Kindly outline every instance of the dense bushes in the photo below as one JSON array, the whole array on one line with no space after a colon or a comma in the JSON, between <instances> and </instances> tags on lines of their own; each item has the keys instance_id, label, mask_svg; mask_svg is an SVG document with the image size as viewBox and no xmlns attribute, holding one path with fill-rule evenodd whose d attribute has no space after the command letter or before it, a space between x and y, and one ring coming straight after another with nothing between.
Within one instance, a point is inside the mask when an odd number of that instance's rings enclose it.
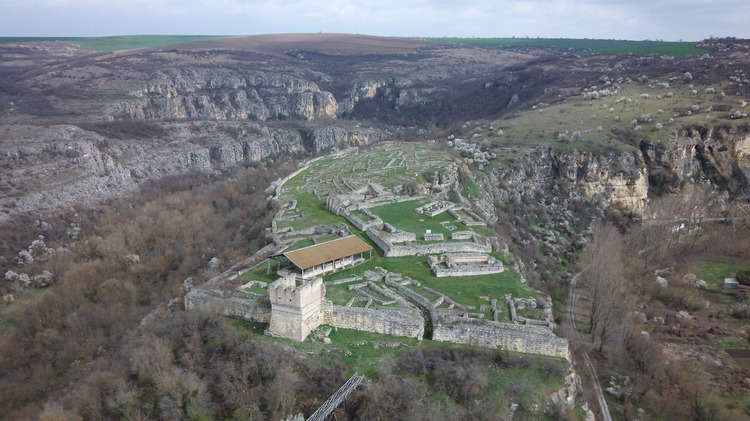
<instances>
[{"instance_id":1,"label":"dense bushes","mask_svg":"<svg viewBox=\"0 0 750 421\"><path fill-rule=\"evenodd\" d=\"M181 293L181 283L188 275L202 279L214 273L206 263L216 256L225 267L266 245L265 231L276 208L266 200L264 188L291 168L267 169L261 166L256 168L237 169L224 180L212 180L198 175L184 179L166 180L145 188L139 197L123 198L97 207L45 218L46 224L36 224L32 218L18 220L25 224L5 226L2 248L11 256L26 248L37 235L44 235L47 246L58 249L50 258L22 270L36 271L49 270L54 276L54 285L32 300L10 304L0 340L0 418L35 418L41 403L72 380L89 372L79 367L106 366L123 357L122 341L137 342L130 332L155 305ZM197 383L189 364L138 386L151 385L159 396L175 384L190 388L185 393L195 395L201 411L210 391ZM118 387L131 373L107 379L99 375L91 382ZM170 339L170 345L179 344L186 349L174 352L175 358L186 358L188 346L200 348L205 338L192 345ZM186 407L176 394L172 401L162 403L165 409ZM3 282L4 292L15 292L13 283ZM180 327L182 334L193 328L189 323ZM11 259L2 263L5 268L14 267ZM127 395L130 385L117 392ZM111 416L116 417L117 410L110 409ZM72 233L71 224L79 228ZM50 406L52 413L60 408Z\"/></svg>"},{"instance_id":2,"label":"dense bushes","mask_svg":"<svg viewBox=\"0 0 750 421\"><path fill-rule=\"evenodd\" d=\"M746 270L742 270L736 273L736 278L737 280L740 284L750 286L750 271Z\"/></svg>"}]
</instances>

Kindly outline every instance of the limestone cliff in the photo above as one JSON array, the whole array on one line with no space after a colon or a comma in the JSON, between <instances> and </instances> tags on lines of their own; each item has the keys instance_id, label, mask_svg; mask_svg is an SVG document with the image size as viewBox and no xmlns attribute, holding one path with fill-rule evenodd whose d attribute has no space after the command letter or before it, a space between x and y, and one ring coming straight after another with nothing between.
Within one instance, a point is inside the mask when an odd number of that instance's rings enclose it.
<instances>
[{"instance_id":1,"label":"limestone cliff","mask_svg":"<svg viewBox=\"0 0 750 421\"><path fill-rule=\"evenodd\" d=\"M328 127L311 130L273 128L250 122L178 122L160 124L164 131L163 137L156 139L130 139L115 141L95 131L69 125L50 127L39 136L18 138L0 147L0 161L4 168L0 191L0 220L9 218L18 212L52 209L61 205L68 206L78 202L91 203L103 199L130 194L139 191L141 182L194 172L214 173L244 162L258 162L277 157L300 157L325 150L365 145L384 137L384 133L371 129ZM302 133L314 132L312 145L307 145Z\"/></svg>"},{"instance_id":2,"label":"limestone cliff","mask_svg":"<svg viewBox=\"0 0 750 421\"><path fill-rule=\"evenodd\" d=\"M747 126L741 127L734 127L721 126L712 128L686 128L677 133L677 140L685 139L693 144L693 156L703 173L714 183L725 188L732 194L746 196L750 193L750 186L749 182L750 174L750 130Z\"/></svg>"},{"instance_id":3,"label":"limestone cliff","mask_svg":"<svg viewBox=\"0 0 750 421\"><path fill-rule=\"evenodd\" d=\"M385 138L387 133L370 129L355 128L351 129L335 126L324 126L313 129L307 132L309 139L310 149L316 152L322 152L329 151L344 146L363 146Z\"/></svg>"},{"instance_id":4,"label":"limestone cliff","mask_svg":"<svg viewBox=\"0 0 750 421\"><path fill-rule=\"evenodd\" d=\"M377 99L390 104L397 110L404 105L423 104L427 102L426 95L436 90L434 87L417 87L414 81L408 78L402 77L393 77L391 78L382 78L362 80L355 83L350 90L348 90L340 101L339 108L340 113L350 113L360 101L371 99Z\"/></svg>"},{"instance_id":5,"label":"limestone cliff","mask_svg":"<svg viewBox=\"0 0 750 421\"><path fill-rule=\"evenodd\" d=\"M578 189L590 200L603 203L607 206L617 205L635 214L640 214L647 201L648 191L648 183L645 165L641 156L636 152L606 153L576 151L566 152L550 149L549 153L552 165L553 175L559 176L573 187Z\"/></svg>"},{"instance_id":6,"label":"limestone cliff","mask_svg":"<svg viewBox=\"0 0 750 421\"><path fill-rule=\"evenodd\" d=\"M218 68L210 69L192 67L161 70L152 75L153 82L129 94L134 100L116 103L104 112L106 119L165 119L254 120L295 119L311 120L323 117L335 118L338 111L337 101L331 93L323 91L313 82L289 75L251 70L242 72L234 70Z\"/></svg>"},{"instance_id":7,"label":"limestone cliff","mask_svg":"<svg viewBox=\"0 0 750 421\"><path fill-rule=\"evenodd\" d=\"M715 184L737 196L747 196L750 192L750 128L745 126L735 127L722 126L716 127L693 126L679 129L671 132L663 144L641 142L640 147L647 169L651 189L656 193L678 190L683 180L703 175Z\"/></svg>"},{"instance_id":8,"label":"limestone cliff","mask_svg":"<svg viewBox=\"0 0 750 421\"><path fill-rule=\"evenodd\" d=\"M513 163L496 170L492 176L495 185L500 187L495 192L496 200L501 203L522 201L522 196L532 196L549 188L553 181L557 180L570 189L584 196L587 200L607 207L615 205L638 215L646 204L648 192L648 180L644 161L637 152L606 153L583 151L565 151L552 148L538 147L514 159Z\"/></svg>"}]
</instances>

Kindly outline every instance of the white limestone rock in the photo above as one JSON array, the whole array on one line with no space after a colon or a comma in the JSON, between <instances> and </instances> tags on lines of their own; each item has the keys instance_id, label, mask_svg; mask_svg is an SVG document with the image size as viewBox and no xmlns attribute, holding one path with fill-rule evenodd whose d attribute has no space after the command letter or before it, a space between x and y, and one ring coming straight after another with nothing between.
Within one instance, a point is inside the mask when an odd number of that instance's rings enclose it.
<instances>
[{"instance_id":1,"label":"white limestone rock","mask_svg":"<svg viewBox=\"0 0 750 421\"><path fill-rule=\"evenodd\" d=\"M668 280L660 276L657 276L655 281L658 286L662 288L667 288L668 284Z\"/></svg>"}]
</instances>

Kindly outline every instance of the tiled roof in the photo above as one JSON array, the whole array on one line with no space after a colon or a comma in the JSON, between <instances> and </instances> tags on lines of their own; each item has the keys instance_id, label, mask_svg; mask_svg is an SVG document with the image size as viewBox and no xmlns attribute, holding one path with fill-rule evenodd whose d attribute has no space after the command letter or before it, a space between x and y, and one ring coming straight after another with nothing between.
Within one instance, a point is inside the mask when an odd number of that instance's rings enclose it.
<instances>
[{"instance_id":1,"label":"tiled roof","mask_svg":"<svg viewBox=\"0 0 750 421\"><path fill-rule=\"evenodd\" d=\"M347 237L330 241L283 253L289 260L302 269L308 269L322 264L367 251L373 248L357 237L352 235Z\"/></svg>"}]
</instances>

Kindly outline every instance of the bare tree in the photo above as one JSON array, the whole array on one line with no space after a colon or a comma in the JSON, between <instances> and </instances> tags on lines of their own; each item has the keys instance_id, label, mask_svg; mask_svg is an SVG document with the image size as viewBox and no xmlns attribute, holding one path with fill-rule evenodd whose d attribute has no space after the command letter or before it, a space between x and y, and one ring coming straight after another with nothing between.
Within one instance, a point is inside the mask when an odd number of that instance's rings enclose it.
<instances>
[{"instance_id":1,"label":"bare tree","mask_svg":"<svg viewBox=\"0 0 750 421\"><path fill-rule=\"evenodd\" d=\"M595 224L592 230L592 237L585 250L585 258L588 268L584 273L583 284L590 297L589 330L593 342L599 341L599 352L603 349L604 344L609 337L618 330L619 324L624 322L628 307L627 284L624 277L624 267L622 259L624 244L622 237L615 227L610 224Z\"/></svg>"}]
</instances>

